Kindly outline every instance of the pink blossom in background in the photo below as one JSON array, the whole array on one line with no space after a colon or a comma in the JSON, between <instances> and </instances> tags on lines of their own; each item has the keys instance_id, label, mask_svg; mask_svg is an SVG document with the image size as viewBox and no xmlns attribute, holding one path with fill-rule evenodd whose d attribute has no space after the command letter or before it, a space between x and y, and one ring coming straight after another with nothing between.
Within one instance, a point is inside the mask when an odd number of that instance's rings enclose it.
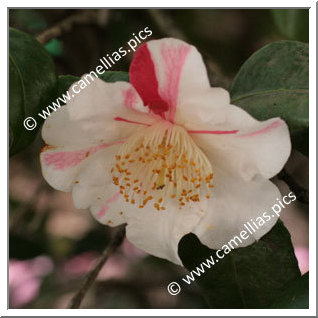
<instances>
[{"instance_id":1,"label":"pink blossom in background","mask_svg":"<svg viewBox=\"0 0 318 318\"><path fill-rule=\"evenodd\" d=\"M147 256L145 252L132 245L126 238L119 249L119 253L112 255L107 261L105 265L99 274L98 279L102 280L110 278L118 278L123 276L128 269L128 265L133 261L137 261ZM85 252L78 255L74 256L66 261L65 262L62 267L63 275L75 278L79 276L84 275L92 269L99 256L101 254L90 250L90 252Z\"/></svg>"},{"instance_id":2,"label":"pink blossom in background","mask_svg":"<svg viewBox=\"0 0 318 318\"><path fill-rule=\"evenodd\" d=\"M93 252L86 252L75 256L71 258L65 262L62 269L63 273L63 277L77 278L85 275L93 268L96 263L98 259L100 254ZM128 270L128 268L130 260L124 256L120 254L112 254L109 258L104 266L101 270L98 276L97 280L103 280L115 278L122 278Z\"/></svg>"},{"instance_id":3,"label":"pink blossom in background","mask_svg":"<svg viewBox=\"0 0 318 318\"><path fill-rule=\"evenodd\" d=\"M110 256L103 268L101 270L97 278L97 280L118 279L123 278L128 271L130 266L128 262L129 262L129 259L119 254L112 254L114 255Z\"/></svg>"},{"instance_id":4,"label":"pink blossom in background","mask_svg":"<svg viewBox=\"0 0 318 318\"><path fill-rule=\"evenodd\" d=\"M11 259L9 262L9 294L10 308L20 308L35 299L38 295L41 284L43 277L49 274L53 269L53 264L50 258L46 256L39 256L35 258L30 260L19 260Z\"/></svg>"},{"instance_id":5,"label":"pink blossom in background","mask_svg":"<svg viewBox=\"0 0 318 318\"><path fill-rule=\"evenodd\" d=\"M302 275L309 271L309 251L308 247L302 246L296 246L295 249L295 254L298 261L298 265Z\"/></svg>"},{"instance_id":6,"label":"pink blossom in background","mask_svg":"<svg viewBox=\"0 0 318 318\"><path fill-rule=\"evenodd\" d=\"M64 277L76 278L79 276L84 275L89 271L92 269L98 256L98 252L85 252L74 256L67 260L65 262L62 266L63 275L61 276Z\"/></svg>"},{"instance_id":7,"label":"pink blossom in background","mask_svg":"<svg viewBox=\"0 0 318 318\"><path fill-rule=\"evenodd\" d=\"M142 250L136 247L126 239L125 239L122 244L121 247L122 252L128 257L126 258L132 258L135 260L142 259L149 255Z\"/></svg>"}]
</instances>

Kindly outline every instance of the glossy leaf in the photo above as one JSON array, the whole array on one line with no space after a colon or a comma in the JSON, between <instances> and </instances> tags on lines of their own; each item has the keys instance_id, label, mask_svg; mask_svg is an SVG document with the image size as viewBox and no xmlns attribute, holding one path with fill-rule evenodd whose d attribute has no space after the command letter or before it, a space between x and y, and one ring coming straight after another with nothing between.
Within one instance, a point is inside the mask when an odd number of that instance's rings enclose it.
<instances>
[{"instance_id":1,"label":"glossy leaf","mask_svg":"<svg viewBox=\"0 0 318 318\"><path fill-rule=\"evenodd\" d=\"M129 82L129 75L127 72L117 71L110 71L106 72L101 75L99 75L100 78L106 82L115 82L120 81Z\"/></svg>"},{"instance_id":2,"label":"glossy leaf","mask_svg":"<svg viewBox=\"0 0 318 318\"><path fill-rule=\"evenodd\" d=\"M274 117L280 117L286 121L290 129L291 133L298 133L298 142L293 144L296 149L302 146L304 141L299 143L299 132L307 132L309 125L309 98L308 93L309 83L308 45L304 43L291 41L281 41L268 44L255 53L245 62L236 76L230 88L232 103L244 109L254 117L260 120L265 120Z\"/></svg>"},{"instance_id":3,"label":"glossy leaf","mask_svg":"<svg viewBox=\"0 0 318 318\"><path fill-rule=\"evenodd\" d=\"M75 76L69 75L61 75L58 77L57 94L57 98L62 96L62 95L66 93L66 92L72 84L79 80L80 78Z\"/></svg>"},{"instance_id":4,"label":"glossy leaf","mask_svg":"<svg viewBox=\"0 0 318 318\"><path fill-rule=\"evenodd\" d=\"M35 38L27 34L10 27L9 34L9 116L10 156L27 147L34 139L38 130L42 123L37 116L37 113L47 106L54 97L56 92L56 84L57 78L53 61L42 45L37 42ZM26 117L34 117L38 123L34 130L28 130L24 127L23 122Z\"/></svg>"},{"instance_id":5,"label":"glossy leaf","mask_svg":"<svg viewBox=\"0 0 318 318\"><path fill-rule=\"evenodd\" d=\"M284 292L286 284L300 277L300 273L289 233L280 220L269 233L265 235L262 239L250 246L233 250L222 259L219 259L217 263L198 277L194 276L196 283L200 286L204 296L211 308L269 308L272 303ZM198 238L193 234L188 234L179 242L179 255L184 265L189 271L194 270L204 261L212 255L214 260L217 260L216 251L212 250L201 244ZM188 288L192 288L191 285L184 284Z\"/></svg>"},{"instance_id":6,"label":"glossy leaf","mask_svg":"<svg viewBox=\"0 0 318 318\"><path fill-rule=\"evenodd\" d=\"M304 275L289 284L285 286L284 293L272 304L271 308L288 309L309 309L309 272Z\"/></svg>"}]
</instances>

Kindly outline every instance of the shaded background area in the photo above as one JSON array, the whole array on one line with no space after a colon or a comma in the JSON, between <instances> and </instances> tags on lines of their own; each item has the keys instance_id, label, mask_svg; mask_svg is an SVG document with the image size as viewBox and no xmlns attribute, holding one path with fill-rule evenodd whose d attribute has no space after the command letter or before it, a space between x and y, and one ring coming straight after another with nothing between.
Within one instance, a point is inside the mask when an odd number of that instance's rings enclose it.
<instances>
[{"instance_id":1,"label":"shaded background area","mask_svg":"<svg viewBox=\"0 0 318 318\"><path fill-rule=\"evenodd\" d=\"M98 224L86 210L75 210L70 194L56 191L47 184L40 173L39 152L44 143L39 136L29 148L10 159L10 206L9 221L10 235L9 239L10 259L9 279L10 295L10 308L65 308L100 253L107 246L112 229ZM148 26L154 32L149 39L171 36L184 39L195 45L202 54L209 70L210 80L213 85L228 87L240 67L251 54L269 42L288 39L308 42L308 10L193 10L146 10L102 9L96 11L96 18L91 24L77 25L63 35L48 42L45 47L53 57L59 74L81 75L96 68L100 58L124 45L139 31ZM194 283L177 296L167 294L166 287L171 281L178 281L185 275L186 270L160 259L149 256L126 241L121 247L107 262L84 301L82 308L207 308L197 287ZM12 27L36 35L66 18L83 10L58 9L52 10L30 10L9 10L9 22ZM308 207L298 202L284 210L282 218L290 232L302 272L308 271ZM295 151L290 158L287 169L304 188L308 189L308 159ZM129 54L115 64L113 70L127 71L133 55ZM277 184L284 193L289 191L285 183L277 180Z\"/></svg>"}]
</instances>

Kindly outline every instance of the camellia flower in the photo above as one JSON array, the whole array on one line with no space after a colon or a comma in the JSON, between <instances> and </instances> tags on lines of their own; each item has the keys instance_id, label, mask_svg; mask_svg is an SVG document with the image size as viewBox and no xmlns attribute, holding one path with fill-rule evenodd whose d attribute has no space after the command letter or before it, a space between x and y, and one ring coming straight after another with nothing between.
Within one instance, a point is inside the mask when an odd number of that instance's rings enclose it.
<instances>
[{"instance_id":1,"label":"camellia flower","mask_svg":"<svg viewBox=\"0 0 318 318\"><path fill-rule=\"evenodd\" d=\"M137 50L130 67L130 82L105 83L98 78L46 120L41 134L47 144L41 154L41 163L44 176L51 186L62 191L72 191L74 205L80 209L89 208L96 219L102 223L112 226L127 223L126 231L127 237L133 244L153 255L181 264L178 254L178 243L184 235L191 232L196 234L202 243L213 249L218 249L243 230L243 224L262 215L263 211L268 211L280 196L277 187L268 180L279 172L289 157L291 146L287 125L281 119L276 118L261 122L256 120L243 110L231 104L228 92L221 88L210 87L205 66L196 48L180 40L169 38L147 42ZM278 219L273 216L270 221L266 221L259 230L238 246L247 246L268 232Z\"/></svg>"}]
</instances>

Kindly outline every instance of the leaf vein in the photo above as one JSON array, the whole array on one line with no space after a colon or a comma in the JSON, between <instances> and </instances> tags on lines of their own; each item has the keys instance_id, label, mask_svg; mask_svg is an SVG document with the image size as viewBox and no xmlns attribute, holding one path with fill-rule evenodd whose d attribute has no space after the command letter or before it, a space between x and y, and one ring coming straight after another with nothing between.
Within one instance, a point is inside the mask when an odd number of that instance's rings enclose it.
<instances>
[{"instance_id":1,"label":"leaf vein","mask_svg":"<svg viewBox=\"0 0 318 318\"><path fill-rule=\"evenodd\" d=\"M279 89L277 90L273 90L257 91L252 93L239 96L231 100L231 102L237 102L237 101L251 97L264 95L277 94L291 93L298 94L308 94L309 90L307 89Z\"/></svg>"}]
</instances>

